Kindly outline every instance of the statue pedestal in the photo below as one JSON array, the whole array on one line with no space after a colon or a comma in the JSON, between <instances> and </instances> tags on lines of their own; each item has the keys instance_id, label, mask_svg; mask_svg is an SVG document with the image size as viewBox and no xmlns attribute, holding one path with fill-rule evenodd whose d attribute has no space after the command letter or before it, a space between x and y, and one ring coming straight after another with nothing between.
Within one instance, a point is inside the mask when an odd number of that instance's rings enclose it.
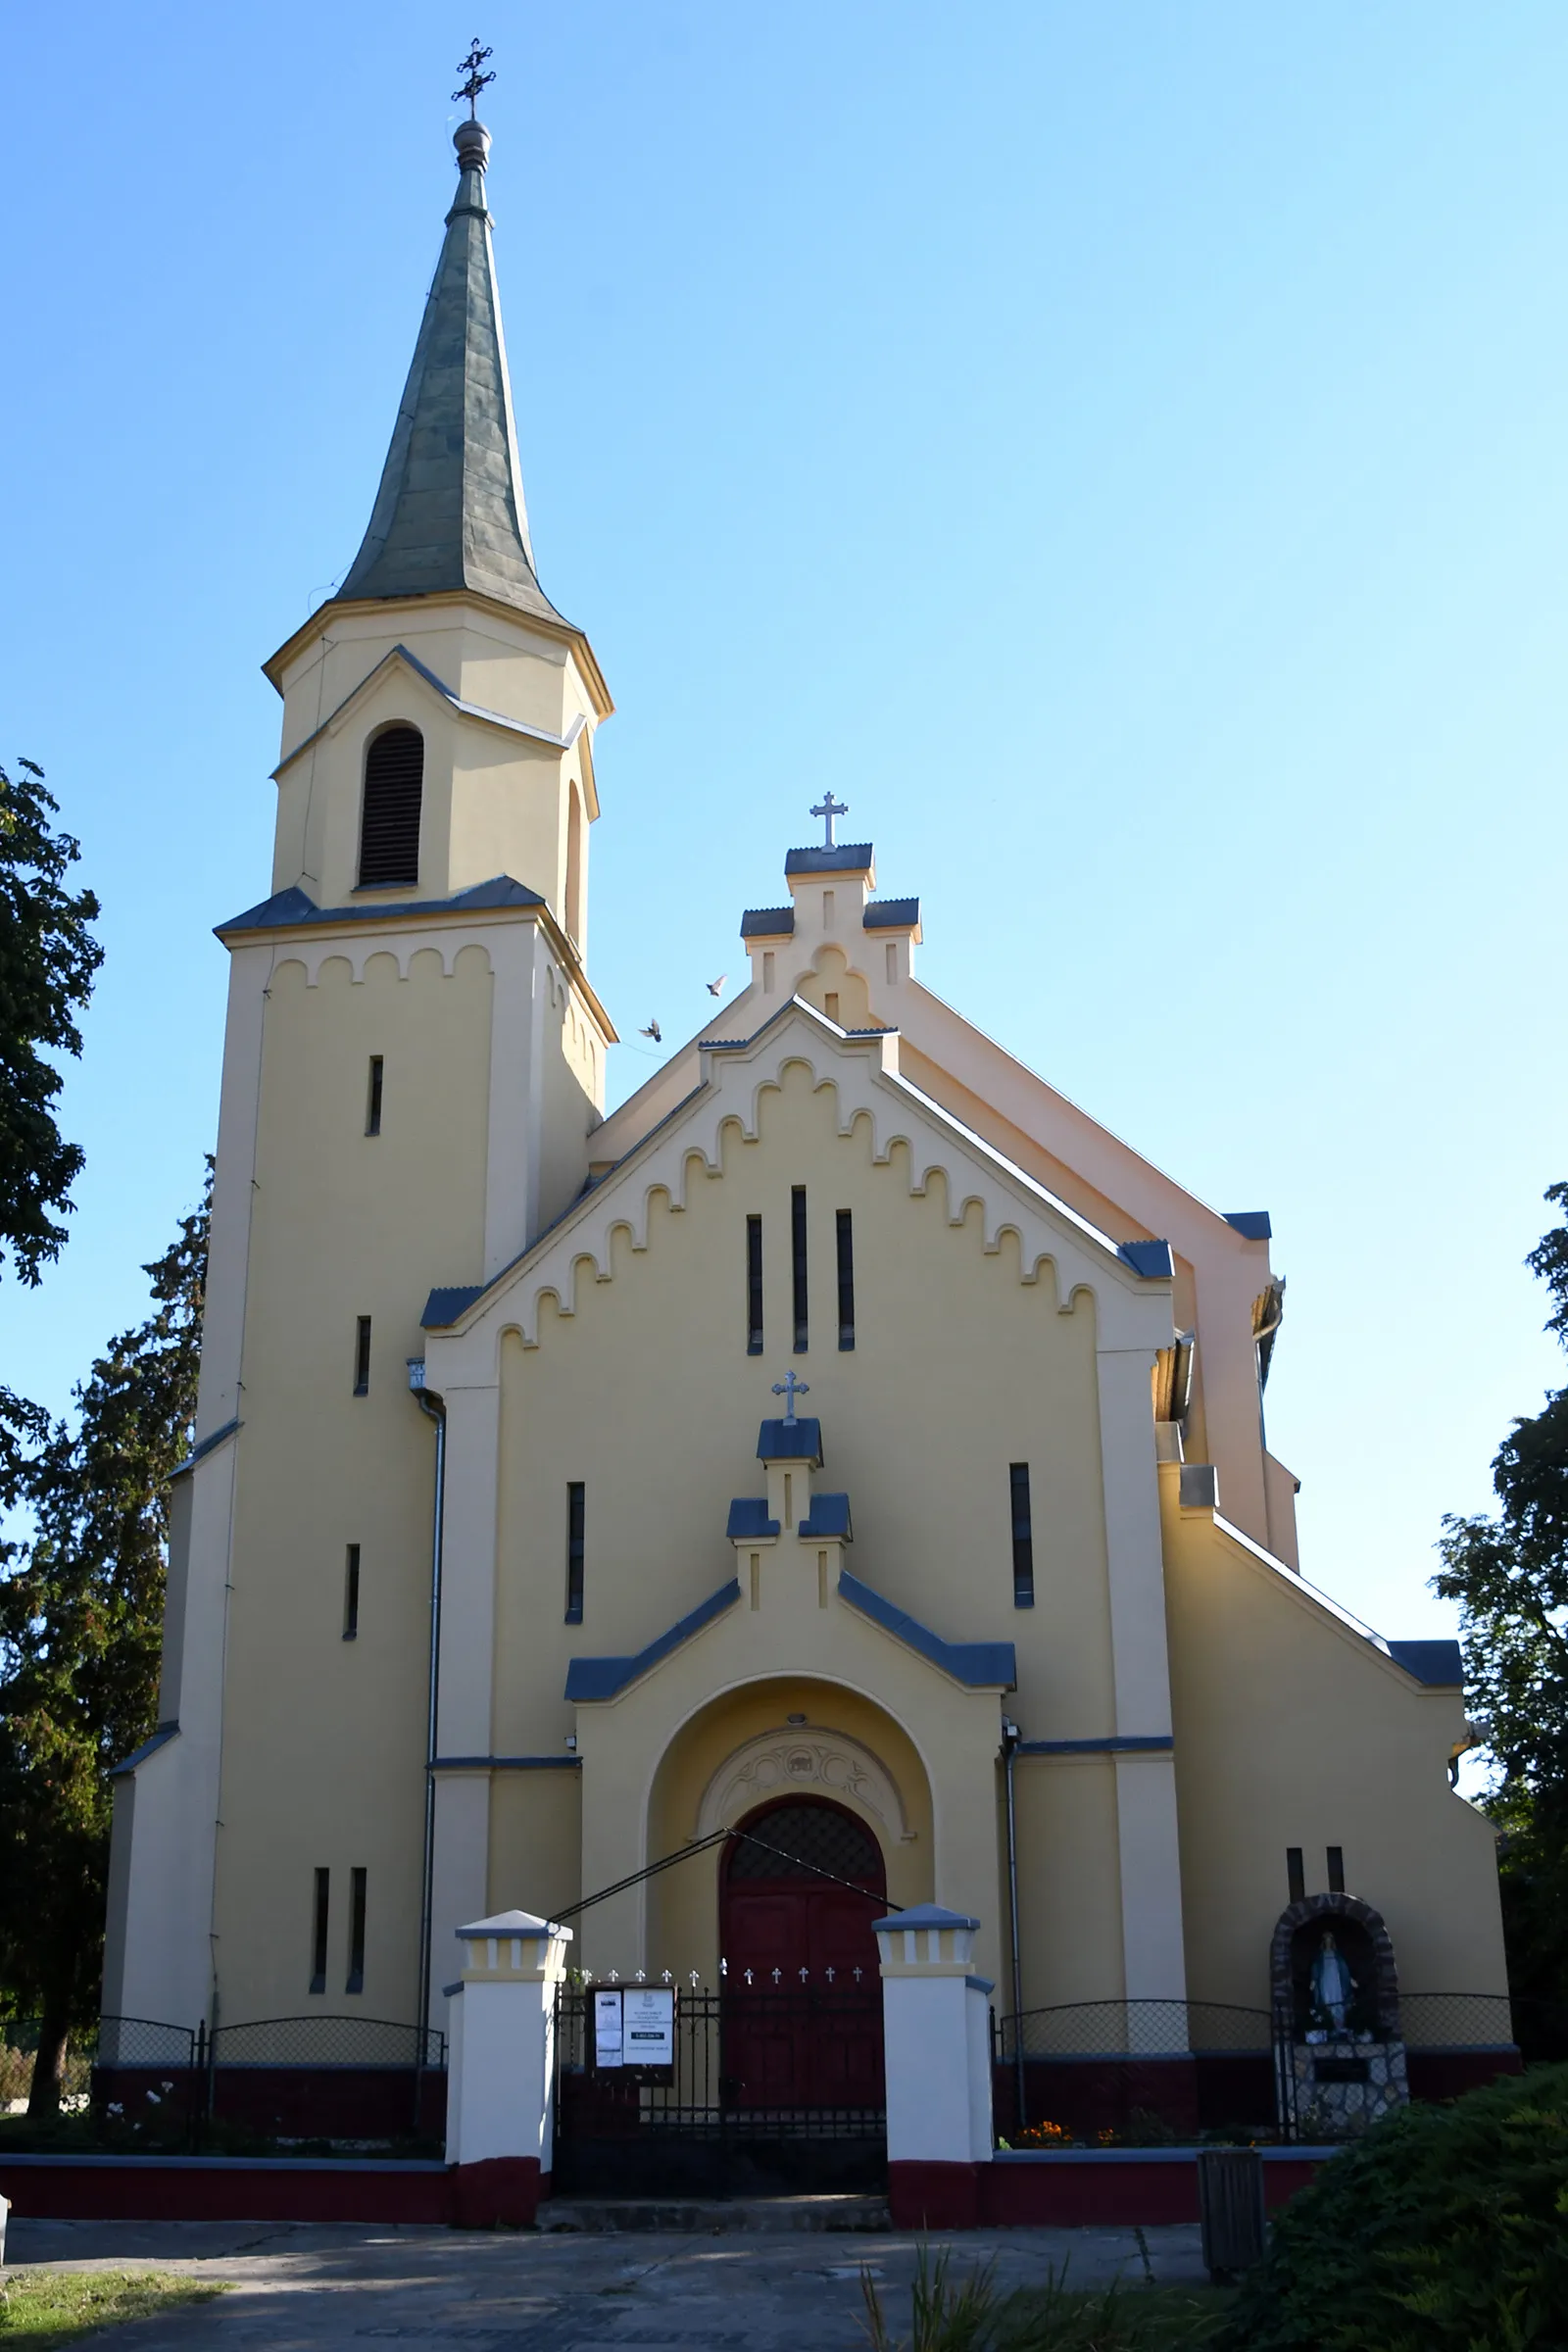
<instances>
[{"instance_id":1,"label":"statue pedestal","mask_svg":"<svg viewBox=\"0 0 1568 2352\"><path fill-rule=\"evenodd\" d=\"M1348 2034L1310 2039L1296 2039L1288 2045L1292 2081L1280 2085L1295 2116L1298 2134L1331 2140L1354 2135L1409 2100L1404 2044L1400 2039L1366 2039Z\"/></svg>"}]
</instances>

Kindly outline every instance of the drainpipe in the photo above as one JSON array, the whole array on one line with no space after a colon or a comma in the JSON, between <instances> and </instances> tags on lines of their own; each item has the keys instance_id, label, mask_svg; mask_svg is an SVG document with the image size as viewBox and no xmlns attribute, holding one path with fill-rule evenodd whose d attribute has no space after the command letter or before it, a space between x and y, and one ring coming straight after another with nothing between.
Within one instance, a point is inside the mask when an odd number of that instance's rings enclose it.
<instances>
[{"instance_id":1,"label":"drainpipe","mask_svg":"<svg viewBox=\"0 0 1568 2352\"><path fill-rule=\"evenodd\" d=\"M429 2024L434 1845L434 1767L436 1754L444 1518L444 1492L447 1423L444 1397L425 1387L425 1362L422 1358L407 1360L409 1388L421 1411L435 1424L436 1435L430 1590L430 1613L418 1978L416 2016L421 2037L417 2064L423 2067Z\"/></svg>"},{"instance_id":2,"label":"drainpipe","mask_svg":"<svg viewBox=\"0 0 1568 2352\"><path fill-rule=\"evenodd\" d=\"M1020 1737L1017 1724L1004 1715L1002 1722L1002 1750L1004 1766L1006 1839L1009 1902L1011 1974L1014 2004L1014 2060L1016 2116L1018 2129L1026 2124L1025 2080L1022 2030L1022 1996L1014 1788L1014 1759Z\"/></svg>"}]
</instances>

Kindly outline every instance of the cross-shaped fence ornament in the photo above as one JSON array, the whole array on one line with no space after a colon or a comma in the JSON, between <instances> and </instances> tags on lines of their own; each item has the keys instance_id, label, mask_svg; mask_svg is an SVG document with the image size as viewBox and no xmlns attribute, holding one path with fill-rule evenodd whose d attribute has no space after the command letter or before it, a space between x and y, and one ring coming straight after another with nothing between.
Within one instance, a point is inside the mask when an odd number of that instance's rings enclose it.
<instances>
[{"instance_id":1,"label":"cross-shaped fence ornament","mask_svg":"<svg viewBox=\"0 0 1568 2352\"><path fill-rule=\"evenodd\" d=\"M609 1973L609 1980L612 1985L619 1983L619 1974L618 1970L612 1968Z\"/></svg>"},{"instance_id":2,"label":"cross-shaped fence ornament","mask_svg":"<svg viewBox=\"0 0 1568 2352\"><path fill-rule=\"evenodd\" d=\"M836 802L830 787L822 802L810 808L809 814L823 819L825 829L823 847L828 850L835 847L835 821L838 816L849 813L849 805Z\"/></svg>"},{"instance_id":3,"label":"cross-shaped fence ornament","mask_svg":"<svg viewBox=\"0 0 1568 2352\"><path fill-rule=\"evenodd\" d=\"M788 1427L796 1426L797 1420L795 1405L796 1396L809 1393L808 1384L801 1381L791 1367L782 1382L773 1384L772 1394L786 1397L786 1406L783 1418L783 1426Z\"/></svg>"},{"instance_id":4,"label":"cross-shaped fence ornament","mask_svg":"<svg viewBox=\"0 0 1568 2352\"><path fill-rule=\"evenodd\" d=\"M807 1967L802 1966L798 1973L803 1985L808 1982L809 1972Z\"/></svg>"},{"instance_id":5,"label":"cross-shaped fence ornament","mask_svg":"<svg viewBox=\"0 0 1568 2352\"><path fill-rule=\"evenodd\" d=\"M860 1981L863 1972L860 1967L857 1966L853 1972L854 1978L858 1984Z\"/></svg>"},{"instance_id":6,"label":"cross-shaped fence ornament","mask_svg":"<svg viewBox=\"0 0 1568 2352\"><path fill-rule=\"evenodd\" d=\"M689 1982L694 1991L697 1989L700 1980L698 1971L692 1970L689 1974Z\"/></svg>"},{"instance_id":7,"label":"cross-shaped fence ornament","mask_svg":"<svg viewBox=\"0 0 1568 2352\"><path fill-rule=\"evenodd\" d=\"M646 1982L646 1972L640 1968L635 1973L635 1980L638 1984L642 1984Z\"/></svg>"},{"instance_id":8,"label":"cross-shaped fence ornament","mask_svg":"<svg viewBox=\"0 0 1568 2352\"><path fill-rule=\"evenodd\" d=\"M836 1972L830 1964L825 1970L825 1976L827 1983L831 1985L835 1979Z\"/></svg>"},{"instance_id":9,"label":"cross-shaped fence ornament","mask_svg":"<svg viewBox=\"0 0 1568 2352\"><path fill-rule=\"evenodd\" d=\"M662 1974L662 1981L666 1986L673 1983L673 1978L672 1973L666 1969Z\"/></svg>"},{"instance_id":10,"label":"cross-shaped fence ornament","mask_svg":"<svg viewBox=\"0 0 1568 2352\"><path fill-rule=\"evenodd\" d=\"M743 1972L748 1986L752 1986L754 1980L754 1973L752 1969L748 1968Z\"/></svg>"},{"instance_id":11,"label":"cross-shaped fence ornament","mask_svg":"<svg viewBox=\"0 0 1568 2352\"><path fill-rule=\"evenodd\" d=\"M496 77L495 74L482 72L483 65L492 56L492 49L481 45L476 35L471 44L469 54L460 62L457 70L466 76L459 88L452 93L453 101L459 101L466 98L469 103L470 119L475 119L477 97L484 87L492 83Z\"/></svg>"},{"instance_id":12,"label":"cross-shaped fence ornament","mask_svg":"<svg viewBox=\"0 0 1568 2352\"><path fill-rule=\"evenodd\" d=\"M780 1983L782 1973L781 1969L775 1966L771 1973L775 1987Z\"/></svg>"}]
</instances>

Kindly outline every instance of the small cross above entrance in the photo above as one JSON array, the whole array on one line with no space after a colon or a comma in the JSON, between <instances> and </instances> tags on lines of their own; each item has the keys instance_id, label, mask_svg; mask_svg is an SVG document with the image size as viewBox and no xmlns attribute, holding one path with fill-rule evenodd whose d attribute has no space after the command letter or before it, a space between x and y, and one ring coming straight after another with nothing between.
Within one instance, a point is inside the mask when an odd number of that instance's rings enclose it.
<instances>
[{"instance_id":1,"label":"small cross above entrance","mask_svg":"<svg viewBox=\"0 0 1568 2352\"><path fill-rule=\"evenodd\" d=\"M808 813L824 820L824 848L831 849L836 846L834 829L837 816L849 813L849 804L837 803L830 788L821 803L811 808Z\"/></svg>"},{"instance_id":2,"label":"small cross above entrance","mask_svg":"<svg viewBox=\"0 0 1568 2352\"><path fill-rule=\"evenodd\" d=\"M796 1425L795 1401L797 1395L808 1394L808 1384L801 1381L791 1368L782 1382L773 1384L772 1394L786 1397L786 1405L782 1424L787 1427Z\"/></svg>"}]
</instances>

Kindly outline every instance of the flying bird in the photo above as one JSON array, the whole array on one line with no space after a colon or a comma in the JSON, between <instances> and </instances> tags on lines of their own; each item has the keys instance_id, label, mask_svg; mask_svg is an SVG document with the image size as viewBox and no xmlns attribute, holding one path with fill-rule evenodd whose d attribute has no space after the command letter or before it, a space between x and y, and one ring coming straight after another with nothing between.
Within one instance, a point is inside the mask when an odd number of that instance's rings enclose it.
<instances>
[{"instance_id":1,"label":"flying bird","mask_svg":"<svg viewBox=\"0 0 1568 2352\"><path fill-rule=\"evenodd\" d=\"M649 1038L657 1044L662 1042L662 1028L657 1019L652 1019L650 1023L640 1030L639 1034Z\"/></svg>"},{"instance_id":2,"label":"flying bird","mask_svg":"<svg viewBox=\"0 0 1568 2352\"><path fill-rule=\"evenodd\" d=\"M706 984L710 994L716 998L720 996L728 974L720 974L718 978Z\"/></svg>"}]
</instances>

